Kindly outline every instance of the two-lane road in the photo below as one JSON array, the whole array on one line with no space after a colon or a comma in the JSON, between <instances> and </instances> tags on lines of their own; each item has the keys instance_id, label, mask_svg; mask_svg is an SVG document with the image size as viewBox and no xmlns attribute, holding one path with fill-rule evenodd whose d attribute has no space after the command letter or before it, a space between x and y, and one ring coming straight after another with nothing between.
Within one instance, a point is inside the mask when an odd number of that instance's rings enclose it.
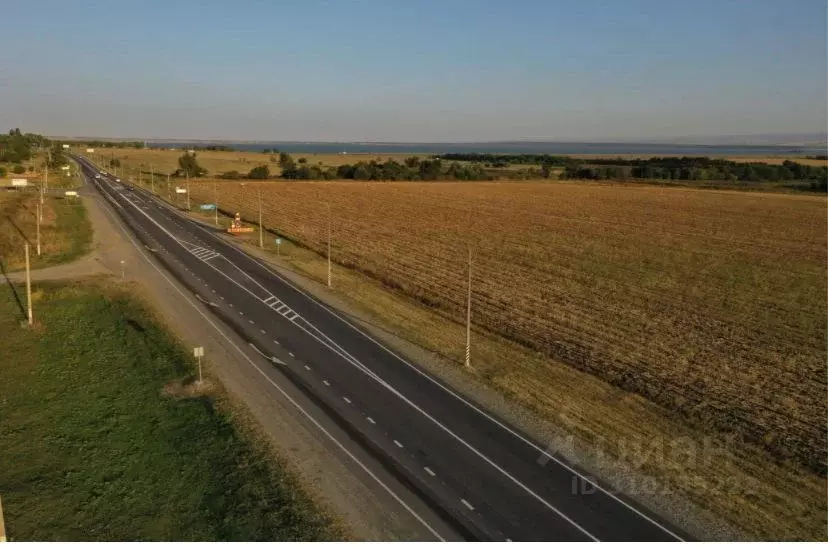
<instances>
[{"instance_id":1,"label":"two-lane road","mask_svg":"<svg viewBox=\"0 0 828 545\"><path fill-rule=\"evenodd\" d=\"M474 538L498 540L572 540L657 541L682 539L682 534L630 500L614 495L558 458L539 464L544 449L382 345L335 311L306 294L277 273L145 191L133 189L104 174L97 180L98 169L82 157L77 158L84 172L152 254L218 316L242 336L268 361L303 389L407 483Z\"/></svg>"}]
</instances>

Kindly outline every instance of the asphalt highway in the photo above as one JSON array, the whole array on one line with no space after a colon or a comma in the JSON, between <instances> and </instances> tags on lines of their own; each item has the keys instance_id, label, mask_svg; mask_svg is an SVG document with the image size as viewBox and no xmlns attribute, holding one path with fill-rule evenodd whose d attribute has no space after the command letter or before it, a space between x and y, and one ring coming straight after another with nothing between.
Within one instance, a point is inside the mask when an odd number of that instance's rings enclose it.
<instances>
[{"instance_id":1,"label":"asphalt highway","mask_svg":"<svg viewBox=\"0 0 828 545\"><path fill-rule=\"evenodd\" d=\"M117 181L82 157L76 157L84 173L124 222L162 264L210 310L244 338L267 361L305 391L380 460L470 539L506 541L672 541L685 539L686 535L629 499L616 494L544 448L459 395L411 363L394 353L336 312L305 293L277 273L148 192Z\"/></svg>"}]
</instances>

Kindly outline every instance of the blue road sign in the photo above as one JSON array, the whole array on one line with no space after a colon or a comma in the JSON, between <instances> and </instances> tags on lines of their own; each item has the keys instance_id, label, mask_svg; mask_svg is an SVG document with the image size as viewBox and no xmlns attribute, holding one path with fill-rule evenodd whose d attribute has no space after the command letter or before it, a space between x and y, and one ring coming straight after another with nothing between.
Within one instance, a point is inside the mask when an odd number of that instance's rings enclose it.
<instances>
[{"instance_id":1,"label":"blue road sign","mask_svg":"<svg viewBox=\"0 0 828 545\"><path fill-rule=\"evenodd\" d=\"M199 207L203 210L211 210L215 209L215 204L203 204Z\"/></svg>"}]
</instances>

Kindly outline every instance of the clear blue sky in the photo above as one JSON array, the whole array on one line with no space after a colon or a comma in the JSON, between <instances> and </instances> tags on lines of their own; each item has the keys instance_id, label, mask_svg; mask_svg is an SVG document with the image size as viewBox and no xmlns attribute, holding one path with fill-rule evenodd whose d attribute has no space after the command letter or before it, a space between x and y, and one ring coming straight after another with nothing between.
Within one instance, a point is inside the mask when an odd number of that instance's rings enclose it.
<instances>
[{"instance_id":1,"label":"clear blue sky","mask_svg":"<svg viewBox=\"0 0 828 545\"><path fill-rule=\"evenodd\" d=\"M641 140L703 135L811 132L826 131L826 0L432 0L158 1L2 0L3 45L0 49L0 128L18 126L24 130L59 135L297 140L473 141L530 138L566 140Z\"/></svg>"}]
</instances>

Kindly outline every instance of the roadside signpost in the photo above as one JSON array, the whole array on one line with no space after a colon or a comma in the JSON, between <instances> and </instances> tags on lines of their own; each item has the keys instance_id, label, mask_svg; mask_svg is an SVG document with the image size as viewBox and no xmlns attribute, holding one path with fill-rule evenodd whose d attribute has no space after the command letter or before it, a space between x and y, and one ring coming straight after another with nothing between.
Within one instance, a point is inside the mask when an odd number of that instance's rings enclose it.
<instances>
[{"instance_id":1,"label":"roadside signpost","mask_svg":"<svg viewBox=\"0 0 828 545\"><path fill-rule=\"evenodd\" d=\"M200 207L201 210L214 210L216 207L216 205L211 203L206 203L208 204L201 204Z\"/></svg>"},{"instance_id":2,"label":"roadside signpost","mask_svg":"<svg viewBox=\"0 0 828 545\"><path fill-rule=\"evenodd\" d=\"M201 360L204 355L204 346L200 346L193 349L194 357L196 357L198 361L198 376L199 374L198 382L201 383L202 381L202 365Z\"/></svg>"},{"instance_id":3,"label":"roadside signpost","mask_svg":"<svg viewBox=\"0 0 828 545\"><path fill-rule=\"evenodd\" d=\"M281 255L280 254L280 250L281 242L282 242L281 238L276 238L275 240L277 247L277 256Z\"/></svg>"}]
</instances>

